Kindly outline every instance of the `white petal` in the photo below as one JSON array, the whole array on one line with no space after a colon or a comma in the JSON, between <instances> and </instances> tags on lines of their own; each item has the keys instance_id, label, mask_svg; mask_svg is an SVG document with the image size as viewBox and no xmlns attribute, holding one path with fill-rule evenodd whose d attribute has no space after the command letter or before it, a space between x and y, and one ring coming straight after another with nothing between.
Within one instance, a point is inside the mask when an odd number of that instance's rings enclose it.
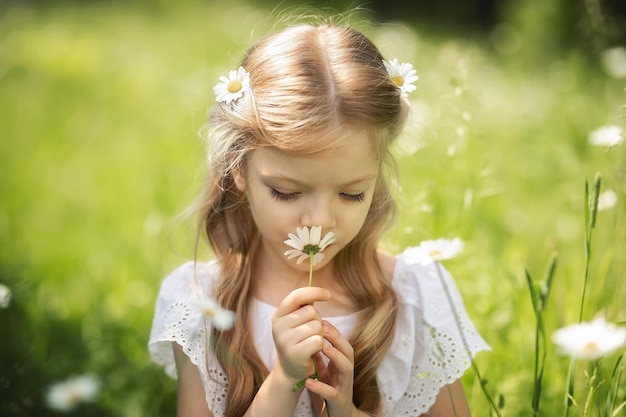
<instances>
[{"instance_id":1,"label":"white petal","mask_svg":"<svg viewBox=\"0 0 626 417\"><path fill-rule=\"evenodd\" d=\"M312 226L310 231L309 242L307 243L314 245L319 245L320 241L321 234L321 230L322 230L321 226Z\"/></svg>"},{"instance_id":2,"label":"white petal","mask_svg":"<svg viewBox=\"0 0 626 417\"><path fill-rule=\"evenodd\" d=\"M298 237L290 233L288 235L289 239L284 241L285 244L295 249L302 250L304 247L304 242Z\"/></svg>"},{"instance_id":3,"label":"white petal","mask_svg":"<svg viewBox=\"0 0 626 417\"><path fill-rule=\"evenodd\" d=\"M323 250L328 246L336 241L334 232L328 232L324 237L319 244L320 250Z\"/></svg>"},{"instance_id":4,"label":"white petal","mask_svg":"<svg viewBox=\"0 0 626 417\"><path fill-rule=\"evenodd\" d=\"M284 253L285 256L287 256L287 259L290 259L303 255L303 253L302 250L296 249L292 249L285 252ZM305 256L309 256L305 254L304 254Z\"/></svg>"},{"instance_id":5,"label":"white petal","mask_svg":"<svg viewBox=\"0 0 626 417\"><path fill-rule=\"evenodd\" d=\"M212 321L214 327L219 330L226 330L231 329L233 325L235 320L235 316L234 312L222 308L218 308L215 312Z\"/></svg>"},{"instance_id":6,"label":"white petal","mask_svg":"<svg viewBox=\"0 0 626 417\"><path fill-rule=\"evenodd\" d=\"M321 262L325 257L323 253L318 253L312 256L312 265L315 265Z\"/></svg>"},{"instance_id":7,"label":"white petal","mask_svg":"<svg viewBox=\"0 0 626 417\"><path fill-rule=\"evenodd\" d=\"M296 232L299 238L303 245L303 247L308 244L310 243L309 232L308 226L304 226L306 227L296 229Z\"/></svg>"}]
</instances>

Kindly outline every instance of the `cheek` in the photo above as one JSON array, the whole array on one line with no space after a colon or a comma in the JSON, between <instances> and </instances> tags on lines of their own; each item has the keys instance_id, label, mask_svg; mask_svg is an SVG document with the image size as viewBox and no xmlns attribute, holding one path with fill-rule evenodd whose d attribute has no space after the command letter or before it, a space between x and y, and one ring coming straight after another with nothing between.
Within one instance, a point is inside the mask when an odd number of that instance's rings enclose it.
<instances>
[{"instance_id":1,"label":"cheek","mask_svg":"<svg viewBox=\"0 0 626 417\"><path fill-rule=\"evenodd\" d=\"M341 224L343 224L347 239L351 240L356 236L361 229L367 217L372 200L359 203L358 207L354 207L354 210L345 210L341 211Z\"/></svg>"},{"instance_id":2,"label":"cheek","mask_svg":"<svg viewBox=\"0 0 626 417\"><path fill-rule=\"evenodd\" d=\"M287 237L283 230L289 230L292 223L293 211L286 208L269 195L269 193L265 193L259 190L249 187L248 192L248 200L252 215L259 231L266 239L281 241L282 243Z\"/></svg>"}]
</instances>

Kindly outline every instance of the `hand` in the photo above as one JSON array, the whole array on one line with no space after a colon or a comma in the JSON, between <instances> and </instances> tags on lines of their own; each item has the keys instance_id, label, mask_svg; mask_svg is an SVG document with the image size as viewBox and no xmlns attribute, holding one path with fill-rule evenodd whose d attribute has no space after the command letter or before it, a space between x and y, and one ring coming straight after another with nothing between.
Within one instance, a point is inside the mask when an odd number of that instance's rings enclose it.
<instances>
[{"instance_id":1,"label":"hand","mask_svg":"<svg viewBox=\"0 0 626 417\"><path fill-rule=\"evenodd\" d=\"M326 301L330 300L330 294L327 290L316 287L305 287L294 290L280 303L272 317L272 332L277 354L276 370L281 372L296 384L297 382L307 378L315 372L315 367L312 356L321 351L325 345L321 316L312 304L317 301Z\"/></svg>"},{"instance_id":2,"label":"hand","mask_svg":"<svg viewBox=\"0 0 626 417\"><path fill-rule=\"evenodd\" d=\"M326 402L332 417L338 417L353 416L357 411L353 403L354 350L350 343L331 323L323 321L323 335L326 340L322 352L329 360L328 366L324 364L320 355L316 355L317 362L321 380L314 380L310 379L306 381L306 386L311 392L323 398Z\"/></svg>"}]
</instances>

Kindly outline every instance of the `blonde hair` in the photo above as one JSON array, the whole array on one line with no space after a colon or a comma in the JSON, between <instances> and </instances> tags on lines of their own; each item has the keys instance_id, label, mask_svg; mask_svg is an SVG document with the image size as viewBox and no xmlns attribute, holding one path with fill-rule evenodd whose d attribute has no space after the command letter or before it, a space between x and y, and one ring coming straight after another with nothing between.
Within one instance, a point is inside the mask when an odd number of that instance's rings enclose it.
<instances>
[{"instance_id":1,"label":"blonde hair","mask_svg":"<svg viewBox=\"0 0 626 417\"><path fill-rule=\"evenodd\" d=\"M359 409L375 415L381 411L382 400L375 373L391 343L395 324L397 300L390 282L384 277L376 255L379 236L396 211L384 174L394 165L389 152L389 145L397 135L405 118L408 105L401 92L387 74L380 52L366 36L352 28L330 24L310 25L301 24L273 34L255 44L246 54L241 64L250 74L251 92L232 104L219 103L211 110L208 131L210 172L200 214L200 228L208 239L221 267L215 297L222 306L236 312L236 326L228 332L212 332L215 352L229 378L226 417L238 417L245 413L269 372L255 350L248 324L254 287L252 264L260 238L244 195L235 187L233 171L244 164L250 151L263 146L269 146L293 153L313 153L332 146L346 128L362 129L372 134L381 167L371 206L360 233L336 256L335 268L341 284L352 298L359 311L357 322L349 339L355 351L354 403Z\"/></svg>"}]
</instances>

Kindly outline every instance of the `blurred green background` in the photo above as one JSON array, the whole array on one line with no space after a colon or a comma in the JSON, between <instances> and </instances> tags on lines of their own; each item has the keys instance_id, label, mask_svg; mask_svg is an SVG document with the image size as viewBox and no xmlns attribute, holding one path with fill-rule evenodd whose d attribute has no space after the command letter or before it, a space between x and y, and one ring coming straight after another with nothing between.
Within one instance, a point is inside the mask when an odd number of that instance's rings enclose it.
<instances>
[{"instance_id":1,"label":"blurred green background","mask_svg":"<svg viewBox=\"0 0 626 417\"><path fill-rule=\"evenodd\" d=\"M194 219L180 215L200 190L205 169L203 146L197 135L214 100L211 88L219 76L235 66L244 50L286 17L303 10L288 2L230 0L224 2L95 2L11 1L0 4L0 283L12 289L11 304L0 311L0 416L57 415L44 404L47 386L74 375L94 374L103 382L98 400L74 411L74 415L113 416L162 416L175 414L175 383L149 361L146 348L155 298L162 277L193 255ZM599 213L593 240L584 320L602 311L610 321L626 322L626 147L608 150L588 144L588 133L606 124L624 127L626 71L624 19L623 1L513 0L512 1L369 2L347 19L375 39L386 57L414 63L419 75L418 90L411 95L413 112L397 148L400 170L398 199L401 212L383 245L394 253L428 238L461 237L467 244L462 255L446 264L456 278L472 318L494 351L478 355L478 364L494 397L503 398L503 416L529 416L532 391L534 318L523 269L540 280L553 253L558 252L558 266L545 319L548 332L578 320L584 269L584 183L600 173L603 190L614 190L618 203ZM550 348L541 406L547 416L560 414L568 362ZM489 415L486 401L470 371L464 380L475 416ZM584 364L577 373L576 396L585 396ZM330 2L338 12L353 9L359 2ZM308 3L311 13L327 13L327 2ZM605 360L602 377L609 380L615 357ZM623 382L618 394L626 401ZM570 415L583 415L580 406Z\"/></svg>"}]
</instances>

